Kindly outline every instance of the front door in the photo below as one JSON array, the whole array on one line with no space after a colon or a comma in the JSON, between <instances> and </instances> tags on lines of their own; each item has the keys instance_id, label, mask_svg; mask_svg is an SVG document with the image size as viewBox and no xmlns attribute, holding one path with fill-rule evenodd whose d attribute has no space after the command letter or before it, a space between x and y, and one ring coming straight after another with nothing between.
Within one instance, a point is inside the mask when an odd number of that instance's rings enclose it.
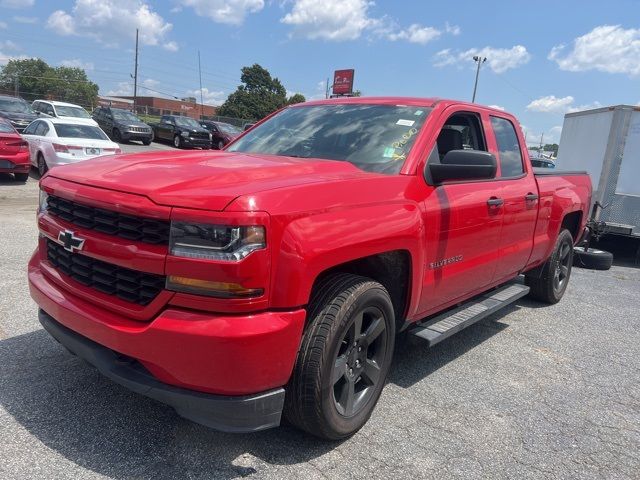
<instances>
[{"instance_id":1,"label":"front door","mask_svg":"<svg viewBox=\"0 0 640 480\"><path fill-rule=\"evenodd\" d=\"M445 304L449 304L489 285L493 281L499 250L499 242L503 216L502 206L493 200L497 198L495 181L478 181L447 182L432 189L424 201L424 224L426 228L426 257L421 300L419 310L424 316L432 313ZM488 151L482 117L478 113L454 111L448 114L427 163L439 162L449 150L469 149Z\"/></svg>"}]
</instances>

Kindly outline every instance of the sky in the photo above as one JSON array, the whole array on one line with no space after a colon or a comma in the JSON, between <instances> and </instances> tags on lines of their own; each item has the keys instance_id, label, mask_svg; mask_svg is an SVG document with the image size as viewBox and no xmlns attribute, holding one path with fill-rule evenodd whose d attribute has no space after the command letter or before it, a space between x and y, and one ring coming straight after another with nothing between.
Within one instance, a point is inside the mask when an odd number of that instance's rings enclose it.
<instances>
[{"instance_id":1,"label":"sky","mask_svg":"<svg viewBox=\"0 0 640 480\"><path fill-rule=\"evenodd\" d=\"M471 100L475 73L474 54L488 58L481 68L476 102L508 110L519 118L530 144L538 143L543 133L545 143L558 142L565 112L618 104L640 104L640 0L578 1L467 1L447 2L384 0L83 0L0 0L0 67L10 59L38 57L53 65L80 66L100 87L101 95L131 95L136 27L140 30L139 71L139 95L200 97L198 73L198 49L201 56L204 103L219 104L240 84L240 68L257 62L281 80L290 95L299 91L309 99L323 98L327 79L335 69L355 68L355 87L366 96L411 96Z\"/></svg>"}]
</instances>

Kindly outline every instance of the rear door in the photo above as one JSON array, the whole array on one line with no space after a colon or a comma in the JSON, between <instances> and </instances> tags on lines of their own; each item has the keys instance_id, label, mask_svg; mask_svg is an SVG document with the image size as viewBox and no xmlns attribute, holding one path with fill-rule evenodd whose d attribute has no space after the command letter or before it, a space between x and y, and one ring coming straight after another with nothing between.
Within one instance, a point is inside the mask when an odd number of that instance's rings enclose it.
<instances>
[{"instance_id":1,"label":"rear door","mask_svg":"<svg viewBox=\"0 0 640 480\"><path fill-rule=\"evenodd\" d=\"M515 276L523 269L527 262L533 246L533 237L538 214L538 187L531 167L525 161L524 151L525 145L514 124L510 119L491 115L490 120L496 146L498 161L498 195L503 201L503 220L500 238L499 258L495 274L496 281L507 280Z\"/></svg>"},{"instance_id":2,"label":"rear door","mask_svg":"<svg viewBox=\"0 0 640 480\"><path fill-rule=\"evenodd\" d=\"M427 195L424 204L424 224L426 228L426 262L420 308L420 313L431 314L441 306L463 298L488 286L493 280L498 256L500 231L502 225L503 209L493 201L496 197L496 182L492 180L448 182L434 187ZM449 150L469 149L487 151L487 140L485 135L488 119L477 112L467 111L458 107L451 107L444 112L437 141L426 164L439 162Z\"/></svg>"}]
</instances>

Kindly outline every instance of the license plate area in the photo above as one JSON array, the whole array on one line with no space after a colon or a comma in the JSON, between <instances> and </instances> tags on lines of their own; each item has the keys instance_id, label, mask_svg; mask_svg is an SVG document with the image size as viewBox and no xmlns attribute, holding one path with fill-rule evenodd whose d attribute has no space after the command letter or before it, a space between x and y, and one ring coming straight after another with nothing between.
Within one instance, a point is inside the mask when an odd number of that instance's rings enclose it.
<instances>
[{"instance_id":1,"label":"license plate area","mask_svg":"<svg viewBox=\"0 0 640 480\"><path fill-rule=\"evenodd\" d=\"M88 155L98 155L101 153L101 149L99 148L85 148L85 153Z\"/></svg>"}]
</instances>

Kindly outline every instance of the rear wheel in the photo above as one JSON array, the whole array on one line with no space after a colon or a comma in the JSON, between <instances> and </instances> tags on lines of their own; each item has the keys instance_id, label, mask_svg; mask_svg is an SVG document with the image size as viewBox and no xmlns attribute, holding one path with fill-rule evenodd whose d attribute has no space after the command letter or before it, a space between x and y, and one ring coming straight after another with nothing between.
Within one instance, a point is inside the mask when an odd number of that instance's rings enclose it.
<instances>
[{"instance_id":1,"label":"rear wheel","mask_svg":"<svg viewBox=\"0 0 640 480\"><path fill-rule=\"evenodd\" d=\"M531 288L529 296L537 300L550 304L554 304L560 301L566 290L570 277L573 259L573 238L569 230L563 229L558 236L554 250L543 266L539 276L525 276L525 283Z\"/></svg>"},{"instance_id":2,"label":"rear wheel","mask_svg":"<svg viewBox=\"0 0 640 480\"><path fill-rule=\"evenodd\" d=\"M40 177L44 176L47 171L48 171L48 167L45 159L42 153L38 153L37 160L37 166Z\"/></svg>"},{"instance_id":3,"label":"rear wheel","mask_svg":"<svg viewBox=\"0 0 640 480\"><path fill-rule=\"evenodd\" d=\"M29 176L29 174L27 173L14 173L15 179L20 182L25 182L28 180Z\"/></svg>"},{"instance_id":4,"label":"rear wheel","mask_svg":"<svg viewBox=\"0 0 640 480\"><path fill-rule=\"evenodd\" d=\"M304 336L290 384L286 390L285 415L289 422L310 433L323 438L335 440L353 435L366 423L374 409L385 383L393 354L395 335L395 319L391 300L387 291L381 284L364 277L348 274L335 274L325 278L314 290L308 311L309 324Z\"/></svg>"}]
</instances>

